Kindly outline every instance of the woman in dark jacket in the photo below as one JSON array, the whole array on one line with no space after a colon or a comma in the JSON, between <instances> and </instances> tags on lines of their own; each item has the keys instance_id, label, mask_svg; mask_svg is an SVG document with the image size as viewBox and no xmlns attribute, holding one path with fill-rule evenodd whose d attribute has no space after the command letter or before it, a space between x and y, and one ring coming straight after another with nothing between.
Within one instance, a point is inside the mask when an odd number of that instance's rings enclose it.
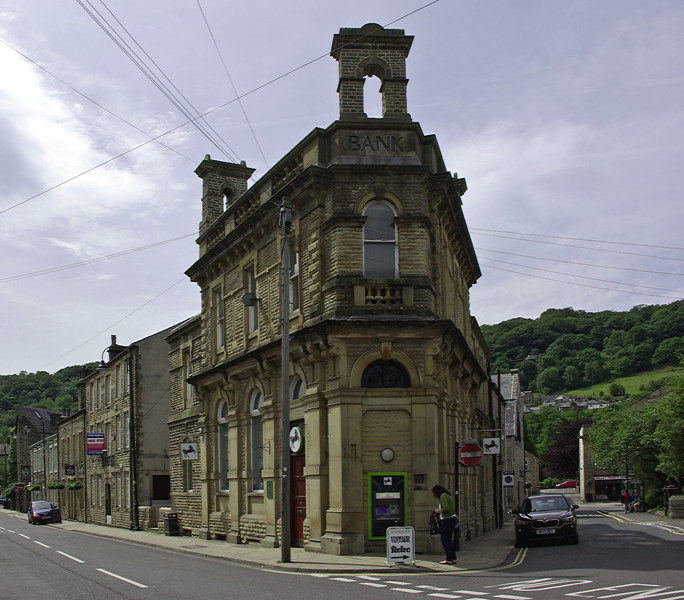
<instances>
[{"instance_id":1,"label":"woman in dark jacket","mask_svg":"<svg viewBox=\"0 0 684 600\"><path fill-rule=\"evenodd\" d=\"M435 510L440 516L440 530L441 540L447 559L439 563L444 564L452 565L456 563L456 553L453 541L454 532L457 525L458 519L455 513L455 503L453 498L447 489L439 485L435 485L432 489L432 493L439 502L439 507Z\"/></svg>"}]
</instances>

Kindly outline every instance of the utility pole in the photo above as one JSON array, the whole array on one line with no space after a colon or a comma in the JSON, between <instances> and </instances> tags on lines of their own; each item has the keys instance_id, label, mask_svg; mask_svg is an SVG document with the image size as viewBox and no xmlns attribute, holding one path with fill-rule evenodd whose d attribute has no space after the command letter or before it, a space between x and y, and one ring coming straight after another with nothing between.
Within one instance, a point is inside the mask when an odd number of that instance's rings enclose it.
<instances>
[{"instance_id":1,"label":"utility pole","mask_svg":"<svg viewBox=\"0 0 684 600\"><path fill-rule=\"evenodd\" d=\"M289 370L290 356L289 324L290 306L289 289L290 267L290 258L289 237L292 220L292 209L284 202L280 210L280 224L283 236L282 245L282 284L281 369L281 412L282 416L281 429L281 559L282 563L291 563L290 500L290 450L289 441L290 407Z\"/></svg>"}]
</instances>

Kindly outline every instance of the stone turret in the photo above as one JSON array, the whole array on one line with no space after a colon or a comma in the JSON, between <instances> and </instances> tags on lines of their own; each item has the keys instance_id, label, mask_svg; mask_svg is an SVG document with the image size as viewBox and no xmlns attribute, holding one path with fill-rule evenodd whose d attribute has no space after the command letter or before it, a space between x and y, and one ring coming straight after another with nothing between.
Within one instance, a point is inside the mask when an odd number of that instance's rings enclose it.
<instances>
[{"instance_id":1,"label":"stone turret","mask_svg":"<svg viewBox=\"0 0 684 600\"><path fill-rule=\"evenodd\" d=\"M383 118L401 121L412 121L407 109L406 87L408 82L405 62L411 47L413 36L406 36L403 29L385 29L378 24L370 23L360 28L341 28L339 33L334 36L331 54L339 63L339 81L338 88L341 120L350 120L367 118L364 108L363 86L367 76L377 76L382 82L381 86Z\"/></svg>"},{"instance_id":2,"label":"stone turret","mask_svg":"<svg viewBox=\"0 0 684 600\"><path fill-rule=\"evenodd\" d=\"M200 236L222 215L226 207L231 204L247 191L247 182L255 170L246 166L244 160L239 164L213 160L208 153L194 172L203 180L202 209L202 218L199 229ZM224 205L224 197L227 198Z\"/></svg>"}]
</instances>

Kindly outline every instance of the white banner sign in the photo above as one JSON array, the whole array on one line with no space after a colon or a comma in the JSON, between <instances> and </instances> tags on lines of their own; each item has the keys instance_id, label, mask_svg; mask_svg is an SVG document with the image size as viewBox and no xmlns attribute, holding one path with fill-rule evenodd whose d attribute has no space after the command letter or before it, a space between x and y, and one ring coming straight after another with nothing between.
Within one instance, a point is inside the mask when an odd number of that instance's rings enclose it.
<instances>
[{"instance_id":1,"label":"white banner sign","mask_svg":"<svg viewBox=\"0 0 684 600\"><path fill-rule=\"evenodd\" d=\"M413 527L389 527L386 531L387 564L398 563L415 563L415 531Z\"/></svg>"}]
</instances>

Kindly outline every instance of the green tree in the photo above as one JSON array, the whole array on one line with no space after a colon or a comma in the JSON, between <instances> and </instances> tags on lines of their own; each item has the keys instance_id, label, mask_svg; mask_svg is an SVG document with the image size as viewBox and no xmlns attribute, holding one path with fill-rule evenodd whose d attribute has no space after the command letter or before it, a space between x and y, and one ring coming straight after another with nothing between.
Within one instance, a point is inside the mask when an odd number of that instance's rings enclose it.
<instances>
[{"instance_id":1,"label":"green tree","mask_svg":"<svg viewBox=\"0 0 684 600\"><path fill-rule=\"evenodd\" d=\"M565 388L570 389L575 388L580 386L582 382L582 377L579 370L573 365L570 365L565 368L562 378L563 382Z\"/></svg>"},{"instance_id":2,"label":"green tree","mask_svg":"<svg viewBox=\"0 0 684 600\"><path fill-rule=\"evenodd\" d=\"M653 406L652 411L659 420L653 434L659 445L657 469L669 478L671 482L681 486L684 476L684 377L680 377L667 385L668 393L664 396Z\"/></svg>"},{"instance_id":3,"label":"green tree","mask_svg":"<svg viewBox=\"0 0 684 600\"><path fill-rule=\"evenodd\" d=\"M562 387L562 383L560 371L557 367L546 367L537 377L537 389L544 395L559 391Z\"/></svg>"},{"instance_id":4,"label":"green tree","mask_svg":"<svg viewBox=\"0 0 684 600\"><path fill-rule=\"evenodd\" d=\"M614 398L621 397L625 396L625 390L624 386L616 382L611 382L609 389L610 396Z\"/></svg>"},{"instance_id":5,"label":"green tree","mask_svg":"<svg viewBox=\"0 0 684 600\"><path fill-rule=\"evenodd\" d=\"M684 357L684 337L676 337L663 340L654 351L652 357L652 364L656 366L667 364L675 364L681 361Z\"/></svg>"}]
</instances>

